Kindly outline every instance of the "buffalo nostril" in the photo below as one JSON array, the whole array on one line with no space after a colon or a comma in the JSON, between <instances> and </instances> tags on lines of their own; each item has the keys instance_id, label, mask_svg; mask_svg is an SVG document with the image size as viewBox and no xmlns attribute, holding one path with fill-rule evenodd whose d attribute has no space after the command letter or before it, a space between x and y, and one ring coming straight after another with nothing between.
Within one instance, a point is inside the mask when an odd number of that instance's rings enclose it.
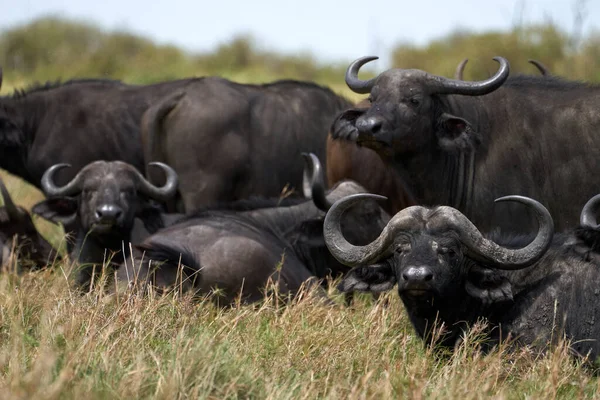
<instances>
[{"instance_id":1,"label":"buffalo nostril","mask_svg":"<svg viewBox=\"0 0 600 400\"><path fill-rule=\"evenodd\" d=\"M381 132L382 125L381 121L374 121L371 125L371 126L370 130L372 134L377 134L380 130Z\"/></svg>"},{"instance_id":2,"label":"buffalo nostril","mask_svg":"<svg viewBox=\"0 0 600 400\"><path fill-rule=\"evenodd\" d=\"M431 281L433 278L433 274L431 273L426 273L423 278L424 278L424 281Z\"/></svg>"},{"instance_id":3,"label":"buffalo nostril","mask_svg":"<svg viewBox=\"0 0 600 400\"><path fill-rule=\"evenodd\" d=\"M410 279L408 275L405 273L402 274L402 279L406 281L408 281Z\"/></svg>"}]
</instances>

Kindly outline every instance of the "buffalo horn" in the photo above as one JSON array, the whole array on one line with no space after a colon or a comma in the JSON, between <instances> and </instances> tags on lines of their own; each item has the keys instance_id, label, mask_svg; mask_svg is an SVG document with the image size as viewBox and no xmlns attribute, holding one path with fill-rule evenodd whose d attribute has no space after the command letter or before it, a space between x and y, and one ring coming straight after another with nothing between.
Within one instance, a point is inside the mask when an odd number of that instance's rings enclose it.
<instances>
[{"instance_id":1,"label":"buffalo horn","mask_svg":"<svg viewBox=\"0 0 600 400\"><path fill-rule=\"evenodd\" d=\"M532 59L529 59L528 62L535 66L540 72L542 76L548 76L549 74L549 72L546 66L540 62L536 60Z\"/></svg>"},{"instance_id":2,"label":"buffalo horn","mask_svg":"<svg viewBox=\"0 0 600 400\"><path fill-rule=\"evenodd\" d=\"M44 192L48 197L68 196L77 193L81 190L81 182L83 175L83 169L69 182L65 185L61 187L57 186L54 181L54 175L59 170L71 166L70 164L62 163L51 166L43 175L41 181L41 185Z\"/></svg>"},{"instance_id":3,"label":"buffalo horn","mask_svg":"<svg viewBox=\"0 0 600 400\"><path fill-rule=\"evenodd\" d=\"M346 72L345 79L346 83L351 90L357 93L362 94L370 93L371 90L375 82L376 78L365 81L358 79L358 73L361 67L365 64L371 61L379 59L375 56L366 56L358 59L351 63Z\"/></svg>"},{"instance_id":4,"label":"buffalo horn","mask_svg":"<svg viewBox=\"0 0 600 400\"><path fill-rule=\"evenodd\" d=\"M327 212L333 204L326 198L325 193L324 177L321 163L317 156L312 153L302 153L305 162L305 166L303 176L303 193L306 198L312 198L313 201L316 207L323 211Z\"/></svg>"},{"instance_id":5,"label":"buffalo horn","mask_svg":"<svg viewBox=\"0 0 600 400\"><path fill-rule=\"evenodd\" d=\"M495 75L486 80L473 82L457 80L433 75L430 76L432 81L430 94L454 94L476 96L488 94L499 88L506 80L508 78L510 69L508 61L502 57L494 57L493 59L501 65Z\"/></svg>"},{"instance_id":6,"label":"buffalo horn","mask_svg":"<svg viewBox=\"0 0 600 400\"><path fill-rule=\"evenodd\" d=\"M134 173L138 178L140 186L138 190L142 193L156 200L162 201L166 201L172 198L176 192L178 184L178 176L174 169L164 163L158 162L152 162L147 165L160 167L166 173L166 183L161 187L155 186L146 179L138 170L133 167L131 167Z\"/></svg>"},{"instance_id":7,"label":"buffalo horn","mask_svg":"<svg viewBox=\"0 0 600 400\"><path fill-rule=\"evenodd\" d=\"M454 79L459 80L463 80L463 75L465 67L468 61L468 58L466 58L462 60L458 65L455 72Z\"/></svg>"},{"instance_id":8,"label":"buffalo horn","mask_svg":"<svg viewBox=\"0 0 600 400\"><path fill-rule=\"evenodd\" d=\"M364 246L359 246L353 245L346 240L341 231L341 219L344 212L355 204L365 199L386 200L387 197L366 193L347 196L335 202L327 214L324 221L324 236L326 244L333 256L343 264L350 266L355 266L373 263L379 259L388 255L390 248L394 241L397 232L407 231L418 224L416 217L418 213L422 213L426 209L420 206L414 206L406 208L397 213L388 223L378 238L371 243Z\"/></svg>"},{"instance_id":9,"label":"buffalo horn","mask_svg":"<svg viewBox=\"0 0 600 400\"><path fill-rule=\"evenodd\" d=\"M580 217L580 225L585 228L598 229L598 225L596 215L596 213L600 205L600 193L591 198L585 205L582 210Z\"/></svg>"},{"instance_id":10,"label":"buffalo horn","mask_svg":"<svg viewBox=\"0 0 600 400\"><path fill-rule=\"evenodd\" d=\"M428 221L427 226L434 229L451 229L459 234L461 242L467 249L472 258L478 260L491 267L506 270L515 270L525 268L536 262L544 255L551 243L554 231L553 219L547 209L540 203L528 197L512 195L499 198L494 202L514 201L524 204L534 211L539 227L535 239L522 249L510 249L503 247L484 237L468 218L459 211L451 207L439 207L435 215Z\"/></svg>"},{"instance_id":11,"label":"buffalo horn","mask_svg":"<svg viewBox=\"0 0 600 400\"><path fill-rule=\"evenodd\" d=\"M0 191L8 217L12 220L19 219L23 214L21 210L15 205L2 179L0 179Z\"/></svg>"}]
</instances>

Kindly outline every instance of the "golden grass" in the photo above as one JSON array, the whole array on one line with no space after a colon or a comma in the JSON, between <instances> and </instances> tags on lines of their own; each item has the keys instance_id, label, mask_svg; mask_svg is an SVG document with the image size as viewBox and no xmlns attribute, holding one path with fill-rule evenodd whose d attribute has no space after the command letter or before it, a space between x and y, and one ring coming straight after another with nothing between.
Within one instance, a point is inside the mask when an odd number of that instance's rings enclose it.
<instances>
[{"instance_id":1,"label":"golden grass","mask_svg":"<svg viewBox=\"0 0 600 400\"><path fill-rule=\"evenodd\" d=\"M308 293L305 299L283 307L272 297L257 305L219 309L207 300L198 302L176 293L163 296L125 292L108 294L97 291L85 296L73 291L66 277L71 267L66 261L47 271L18 276L9 272L0 275L0 399L59 399L150 398L165 399L188 398L219 399L257 398L262 399L379 399L383 398L510 399L600 398L599 380L570 357L564 343L542 357L527 349L510 351L505 345L485 356L476 350L480 327L475 327L452 356L442 355L425 347L415 334L396 294L391 292L374 303L369 296L359 296L352 308L342 306L339 294L331 292L338 305L328 306L316 301ZM16 203L29 209L43 197L39 191L7 173L0 171ZM63 230L34 217L36 224L53 245L63 244ZM335 91L347 94L342 86Z\"/></svg>"}]
</instances>

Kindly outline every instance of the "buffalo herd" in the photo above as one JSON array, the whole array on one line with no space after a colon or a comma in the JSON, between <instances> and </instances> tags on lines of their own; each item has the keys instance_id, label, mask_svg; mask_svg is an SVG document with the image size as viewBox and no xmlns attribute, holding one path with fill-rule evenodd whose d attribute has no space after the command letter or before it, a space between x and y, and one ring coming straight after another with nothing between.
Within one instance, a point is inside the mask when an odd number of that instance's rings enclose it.
<instances>
[{"instance_id":1,"label":"buffalo herd","mask_svg":"<svg viewBox=\"0 0 600 400\"><path fill-rule=\"evenodd\" d=\"M483 349L491 349L503 340L544 349L561 337L570 340L572 353L596 361L600 352L600 266L600 226L595 215L600 207L600 179L589 173L600 168L600 86L558 77L538 61L529 60L540 72L535 75L510 75L509 61L497 56L498 70L482 82L462 79L467 59L458 64L453 80L416 69L390 69L370 79L359 79L360 68L378 57L362 57L351 63L344 78L351 91L369 96L356 104L313 82L285 80L257 85L236 83L219 77L192 78L138 86L112 80L85 79L34 86L0 98L0 167L41 189L47 198L28 210L17 205L0 179L0 230L1 264L21 272L45 268L67 259L76 266L72 284L84 293L95 287L111 290L99 276L127 285L165 292L175 289L209 297L220 306L256 302L273 292L289 301L310 287L325 304L333 304L326 289L332 278L339 278L338 288L350 303L352 292L380 293L396 288L413 327L424 342L454 349L472 323L487 321ZM35 228L31 213L63 226L68 238L66 255L53 248Z\"/></svg>"}]
</instances>

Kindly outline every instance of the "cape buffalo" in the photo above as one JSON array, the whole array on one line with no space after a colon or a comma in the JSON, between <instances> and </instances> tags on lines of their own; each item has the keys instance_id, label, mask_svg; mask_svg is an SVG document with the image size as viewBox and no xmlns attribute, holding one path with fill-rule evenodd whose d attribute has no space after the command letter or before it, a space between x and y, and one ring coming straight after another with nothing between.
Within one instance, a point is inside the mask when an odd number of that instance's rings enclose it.
<instances>
[{"instance_id":1,"label":"cape buffalo","mask_svg":"<svg viewBox=\"0 0 600 400\"><path fill-rule=\"evenodd\" d=\"M559 230L575 225L581 205L594 194L600 184L600 179L588 172L600 168L600 112L597 104L600 86L568 81L552 76L517 76L509 78L509 65L505 59L496 57L501 66L493 77L479 82L459 81L432 75L420 70L391 69L368 81L358 79L357 74L360 67L375 57L366 57L353 62L347 70L346 80L350 88L359 93L370 93L371 106L367 109L354 109L341 114L334 124L333 137L349 139L374 150L400 175L418 204L427 205L443 204L457 208L485 230L496 226L516 232L525 231L535 224L530 212L512 204L500 204L494 215L494 198L515 193L539 199L548 207Z\"/></svg>"},{"instance_id":2,"label":"cape buffalo","mask_svg":"<svg viewBox=\"0 0 600 400\"><path fill-rule=\"evenodd\" d=\"M149 282L158 287L163 288L181 284L183 289L205 294L217 288L222 297L215 298L221 304L230 304L239 298L249 303L263 298L263 289L270 278L278 284L282 294L294 296L304 283L315 282L315 277L319 278L346 272L350 269L335 260L327 250L323 237L323 221L325 213L319 207L328 208L335 200L350 194L364 192L364 188L353 182L348 181L340 183L326 195L322 187L314 186L311 195L314 200L288 199L285 207L266 200L246 200L230 204L228 208L206 209L187 217L183 221L162 230L151 236L134 249L135 263L126 262L117 271L117 278L122 281L135 280L142 285ZM376 237L390 218L376 202L367 202L349 211L349 223L341 227L353 243L366 243ZM318 164L312 172L314 182L320 170Z\"/></svg>"},{"instance_id":3,"label":"cape buffalo","mask_svg":"<svg viewBox=\"0 0 600 400\"><path fill-rule=\"evenodd\" d=\"M87 285L95 268L100 269L104 263L108 262L113 253L126 252L121 256L127 256L136 217L142 220L149 233L155 232L165 225L163 216L149 200L167 201L174 196L177 185L177 175L173 169L163 163L151 163L162 169L166 175L166 183L161 187L157 187L148 182L137 169L126 163L118 161L96 161L86 166L69 182L63 186L58 186L53 179L57 171L69 166L69 164L57 164L49 168L42 177L42 185L44 192L49 198L35 205L31 211L53 222L73 225L77 226L74 249L70 254L82 267L76 280L79 285Z\"/></svg>"},{"instance_id":4,"label":"cape buffalo","mask_svg":"<svg viewBox=\"0 0 600 400\"><path fill-rule=\"evenodd\" d=\"M432 327L441 322L446 331L436 343L450 347L455 345L467 327L480 319L488 320L488 346L510 336L523 344L544 346L553 338L559 338L563 334L572 341L572 348L577 352L595 359L600 353L600 327L593 322L600 317L600 305L597 300L600 277L600 256L597 252L600 230L590 212L600 201L600 196L595 197L582 213L582 225L575 234L553 235L553 222L548 210L535 200L519 196L509 196L495 200L523 203L533 210L539 222L539 229L533 240L529 237L486 237L458 210L445 206L430 208L416 206L407 208L394 216L378 238L367 246L355 246L346 241L338 228L344 209L374 195L355 195L341 200L332 207L325 220L325 240L331 252L340 262L357 267L346 276L340 285L340 290L386 291L398 284L398 293L419 336L428 341L432 340Z\"/></svg>"},{"instance_id":5,"label":"cape buffalo","mask_svg":"<svg viewBox=\"0 0 600 400\"><path fill-rule=\"evenodd\" d=\"M0 207L0 265L4 265L9 260L10 254L13 248L17 250L17 254L20 266L29 269L39 269L44 267L53 261L57 255L52 246L38 232L33 222L29 213L23 208L16 205L13 201L2 179L0 179L0 194L3 200L4 206Z\"/></svg>"},{"instance_id":6,"label":"cape buffalo","mask_svg":"<svg viewBox=\"0 0 600 400\"><path fill-rule=\"evenodd\" d=\"M353 142L332 139L331 130L335 128L335 124L330 130L327 140L326 152L327 156L327 177L330 188L336 183L348 179L353 180L364 186L368 192L385 196L387 200L382 204L387 213L393 214L408 206L415 205L416 201L400 175L386 165L374 150L367 147L357 146ZM356 104L355 108L367 110L370 106L370 102L365 99ZM457 74L462 81L462 72L468 60L464 59L457 67Z\"/></svg>"},{"instance_id":7,"label":"cape buffalo","mask_svg":"<svg viewBox=\"0 0 600 400\"><path fill-rule=\"evenodd\" d=\"M147 110L142 120L142 132L145 160L165 162L176 170L180 178L180 191L186 212L212 204L256 196L270 197L279 196L285 186L300 189L303 167L297 162L301 152L313 152L322 160L325 156L325 144L329 126L338 113L352 105L349 101L333 93L330 89L306 82L282 81L260 85L246 85L234 83L218 78L206 78L189 85L186 89L165 98ZM147 175L157 182L150 170Z\"/></svg>"}]
</instances>

